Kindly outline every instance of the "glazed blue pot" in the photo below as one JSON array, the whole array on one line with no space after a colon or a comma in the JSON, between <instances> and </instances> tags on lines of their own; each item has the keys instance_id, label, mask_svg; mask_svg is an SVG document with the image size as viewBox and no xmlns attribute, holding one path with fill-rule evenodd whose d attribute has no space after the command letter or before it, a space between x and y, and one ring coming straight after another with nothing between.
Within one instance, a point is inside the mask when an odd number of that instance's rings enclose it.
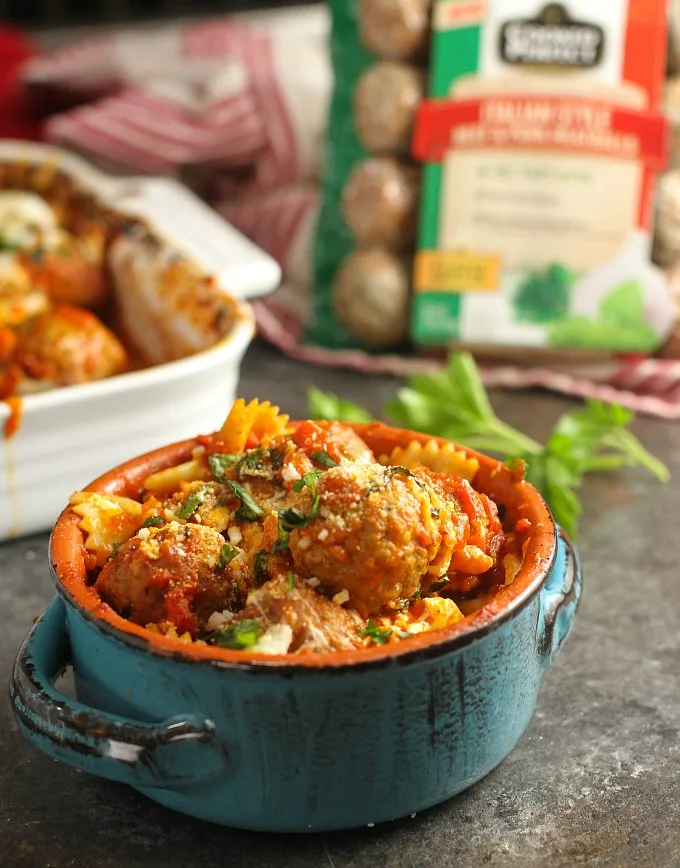
<instances>
[{"instance_id":1,"label":"glazed blue pot","mask_svg":"<svg viewBox=\"0 0 680 868\"><path fill-rule=\"evenodd\" d=\"M10 683L11 701L21 732L47 755L94 775L128 784L160 804L198 818L243 829L283 832L327 831L380 823L419 812L456 795L484 776L508 755L526 728L534 710L541 678L571 630L582 588L578 558L565 536L543 521L542 556L533 558L524 587L520 582L503 606L454 634L414 639L367 653L337 654L328 665L244 660L243 652L222 652L223 659L196 656L200 651L163 648L119 619L119 626L82 604L67 587L73 581L64 565L52 565L58 594L31 631L19 653ZM53 686L57 674L72 665L78 701L65 697ZM56 525L70 522L71 546L82 545L74 515ZM533 488L542 516L550 517ZM489 480L500 473L490 464Z\"/></svg>"},{"instance_id":2,"label":"glazed blue pot","mask_svg":"<svg viewBox=\"0 0 680 868\"><path fill-rule=\"evenodd\" d=\"M165 806L202 819L239 828L283 832L322 831L351 828L407 816L449 799L484 776L508 755L528 725L535 706L541 678L571 629L581 590L581 575L576 555L564 536L560 536L553 568L529 599L481 631L425 650L358 665L299 670L181 660L155 654L91 619L57 596L33 628L18 655L10 690L16 718L24 735L48 755L91 774L126 783ZM68 700L51 685L67 665L73 665L79 701Z\"/></svg>"}]
</instances>

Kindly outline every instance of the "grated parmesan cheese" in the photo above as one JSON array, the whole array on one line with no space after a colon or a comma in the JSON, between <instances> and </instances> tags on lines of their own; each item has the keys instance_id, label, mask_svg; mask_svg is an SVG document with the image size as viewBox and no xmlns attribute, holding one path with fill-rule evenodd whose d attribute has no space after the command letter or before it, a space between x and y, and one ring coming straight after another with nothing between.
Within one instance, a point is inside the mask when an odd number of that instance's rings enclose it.
<instances>
[{"instance_id":1,"label":"grated parmesan cheese","mask_svg":"<svg viewBox=\"0 0 680 868\"><path fill-rule=\"evenodd\" d=\"M231 544L236 545L242 541L242 533L238 527L234 526L228 529L228 536Z\"/></svg>"},{"instance_id":2,"label":"grated parmesan cheese","mask_svg":"<svg viewBox=\"0 0 680 868\"><path fill-rule=\"evenodd\" d=\"M293 631L289 624L278 624L270 626L256 643L250 649L253 653L270 654L275 655L287 653L293 640Z\"/></svg>"},{"instance_id":3,"label":"grated parmesan cheese","mask_svg":"<svg viewBox=\"0 0 680 868\"><path fill-rule=\"evenodd\" d=\"M347 589L343 589L343 590L337 593L331 600L338 605L342 605L350 600L350 595Z\"/></svg>"},{"instance_id":4,"label":"grated parmesan cheese","mask_svg":"<svg viewBox=\"0 0 680 868\"><path fill-rule=\"evenodd\" d=\"M298 549L304 550L310 547L311 543L311 539L305 536L300 539L298 543Z\"/></svg>"},{"instance_id":5,"label":"grated parmesan cheese","mask_svg":"<svg viewBox=\"0 0 680 868\"><path fill-rule=\"evenodd\" d=\"M319 541L323 541L327 539L329 535L329 531L325 528L324 528L319 532L318 537L317 537Z\"/></svg>"},{"instance_id":6,"label":"grated parmesan cheese","mask_svg":"<svg viewBox=\"0 0 680 868\"><path fill-rule=\"evenodd\" d=\"M301 478L300 474L292 463L288 463L283 467L281 475L284 482L293 482Z\"/></svg>"},{"instance_id":7,"label":"grated parmesan cheese","mask_svg":"<svg viewBox=\"0 0 680 868\"><path fill-rule=\"evenodd\" d=\"M313 577L306 580L309 587L315 588L319 586L320 585L320 581L317 577Z\"/></svg>"},{"instance_id":8,"label":"grated parmesan cheese","mask_svg":"<svg viewBox=\"0 0 680 868\"><path fill-rule=\"evenodd\" d=\"M213 631L223 629L233 620L234 614L229 611L224 611L220 612L215 612L211 615L206 624L206 630Z\"/></svg>"}]
</instances>

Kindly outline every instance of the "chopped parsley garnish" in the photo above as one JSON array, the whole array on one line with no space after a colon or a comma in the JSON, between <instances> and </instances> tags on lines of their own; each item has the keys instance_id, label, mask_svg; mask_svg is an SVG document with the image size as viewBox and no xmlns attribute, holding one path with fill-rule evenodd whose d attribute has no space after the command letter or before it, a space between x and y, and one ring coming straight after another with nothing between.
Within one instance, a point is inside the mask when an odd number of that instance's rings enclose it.
<instances>
[{"instance_id":1,"label":"chopped parsley garnish","mask_svg":"<svg viewBox=\"0 0 680 868\"><path fill-rule=\"evenodd\" d=\"M223 453L221 454L213 454L209 456L208 461L211 471L215 480L220 483L224 482L226 471L234 467L241 457L240 454L233 454Z\"/></svg>"},{"instance_id":2,"label":"chopped parsley garnish","mask_svg":"<svg viewBox=\"0 0 680 868\"><path fill-rule=\"evenodd\" d=\"M367 622L366 628L358 631L359 635L363 638L368 638L378 645L385 645L393 633L392 629L382 629L378 627L372 619Z\"/></svg>"},{"instance_id":3,"label":"chopped parsley garnish","mask_svg":"<svg viewBox=\"0 0 680 868\"><path fill-rule=\"evenodd\" d=\"M146 518L144 522L143 527L147 528L156 527L160 527L165 524L165 520L159 516L152 515Z\"/></svg>"},{"instance_id":4,"label":"chopped parsley garnish","mask_svg":"<svg viewBox=\"0 0 680 868\"><path fill-rule=\"evenodd\" d=\"M450 584L450 580L446 577L443 577L438 580L432 583L429 589L431 593L435 593Z\"/></svg>"},{"instance_id":5,"label":"chopped parsley garnish","mask_svg":"<svg viewBox=\"0 0 680 868\"><path fill-rule=\"evenodd\" d=\"M235 515L236 520L255 521L264 514L264 510L259 505L248 491L240 484L230 479L227 484L230 489L239 500L241 504Z\"/></svg>"},{"instance_id":6,"label":"chopped parsley garnish","mask_svg":"<svg viewBox=\"0 0 680 868\"><path fill-rule=\"evenodd\" d=\"M268 450L260 448L246 452L236 465L236 474L238 478L251 477L256 478L273 479L274 471Z\"/></svg>"},{"instance_id":7,"label":"chopped parsley garnish","mask_svg":"<svg viewBox=\"0 0 680 868\"><path fill-rule=\"evenodd\" d=\"M187 520L196 513L205 500L207 494L210 489L209 485L203 485L202 487L193 492L181 506L175 511L175 515L180 519Z\"/></svg>"},{"instance_id":8,"label":"chopped parsley garnish","mask_svg":"<svg viewBox=\"0 0 680 868\"><path fill-rule=\"evenodd\" d=\"M221 647L234 650L242 650L254 646L265 631L257 619L246 619L235 624L230 625L223 629L215 632L211 637L212 643Z\"/></svg>"},{"instance_id":9,"label":"chopped parsley garnish","mask_svg":"<svg viewBox=\"0 0 680 868\"><path fill-rule=\"evenodd\" d=\"M311 471L303 475L301 479L294 483L293 488L294 492L300 492L307 486L310 490L313 498L310 511L307 515L297 508L289 508L279 513L279 517L280 527L289 532L307 525L317 517L320 506L320 498L316 489L315 480L322 475L322 471Z\"/></svg>"},{"instance_id":10,"label":"chopped parsley garnish","mask_svg":"<svg viewBox=\"0 0 680 868\"><path fill-rule=\"evenodd\" d=\"M268 564L269 554L265 549L261 549L254 557L254 563L255 585L260 586L269 580Z\"/></svg>"},{"instance_id":11,"label":"chopped parsley garnish","mask_svg":"<svg viewBox=\"0 0 680 868\"><path fill-rule=\"evenodd\" d=\"M392 465L386 468L386 473L390 476L394 476L398 475L402 476L409 477L413 476L412 472L407 468L399 465Z\"/></svg>"},{"instance_id":12,"label":"chopped parsley garnish","mask_svg":"<svg viewBox=\"0 0 680 868\"><path fill-rule=\"evenodd\" d=\"M295 585L295 577L293 573L294 572L288 572L287 577L287 582L288 590L291 591L294 589Z\"/></svg>"},{"instance_id":13,"label":"chopped parsley garnish","mask_svg":"<svg viewBox=\"0 0 680 868\"><path fill-rule=\"evenodd\" d=\"M280 514L278 515L278 539L271 549L274 553L287 551L289 547L289 539L290 533L285 527Z\"/></svg>"},{"instance_id":14,"label":"chopped parsley garnish","mask_svg":"<svg viewBox=\"0 0 680 868\"><path fill-rule=\"evenodd\" d=\"M313 453L310 457L313 461L329 469L338 466L338 462L331 458L327 451L322 449Z\"/></svg>"},{"instance_id":15,"label":"chopped parsley garnish","mask_svg":"<svg viewBox=\"0 0 680 868\"><path fill-rule=\"evenodd\" d=\"M303 527L308 524L311 519L300 510L295 508L290 508L280 512L279 517L280 525L285 531L289 533L298 528Z\"/></svg>"},{"instance_id":16,"label":"chopped parsley garnish","mask_svg":"<svg viewBox=\"0 0 680 868\"><path fill-rule=\"evenodd\" d=\"M421 599L422 595L422 591L421 587L418 587L416 591L414 592L413 597L415 599Z\"/></svg>"},{"instance_id":17,"label":"chopped parsley garnish","mask_svg":"<svg viewBox=\"0 0 680 868\"><path fill-rule=\"evenodd\" d=\"M110 560L116 558L118 554L118 552L122 544L118 542L114 542L112 546L112 552L109 556L107 560Z\"/></svg>"},{"instance_id":18,"label":"chopped parsley garnish","mask_svg":"<svg viewBox=\"0 0 680 868\"><path fill-rule=\"evenodd\" d=\"M14 243L10 241L4 236L0 233L0 252L13 252L21 249L21 245Z\"/></svg>"},{"instance_id":19,"label":"chopped parsley garnish","mask_svg":"<svg viewBox=\"0 0 680 868\"><path fill-rule=\"evenodd\" d=\"M296 481L292 487L294 492L301 492L305 487L309 487L313 495L316 495L315 480L322 475L323 471L310 471L302 476L302 478Z\"/></svg>"},{"instance_id":20,"label":"chopped parsley garnish","mask_svg":"<svg viewBox=\"0 0 680 868\"><path fill-rule=\"evenodd\" d=\"M219 568L223 568L229 564L240 553L238 549L228 544L223 544L217 566Z\"/></svg>"}]
</instances>

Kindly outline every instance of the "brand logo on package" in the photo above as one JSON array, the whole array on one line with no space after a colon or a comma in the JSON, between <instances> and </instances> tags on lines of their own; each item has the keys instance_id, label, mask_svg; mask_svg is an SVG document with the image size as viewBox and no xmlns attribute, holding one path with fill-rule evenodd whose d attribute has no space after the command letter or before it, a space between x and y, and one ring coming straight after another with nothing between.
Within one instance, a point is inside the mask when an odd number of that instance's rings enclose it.
<instances>
[{"instance_id":1,"label":"brand logo on package","mask_svg":"<svg viewBox=\"0 0 680 868\"><path fill-rule=\"evenodd\" d=\"M516 65L546 65L576 68L591 68L598 65L602 57L604 46L604 32L601 27L571 18L566 8L560 3L548 3L535 19L518 19L509 21L502 27L500 37L500 53L505 62Z\"/></svg>"}]
</instances>

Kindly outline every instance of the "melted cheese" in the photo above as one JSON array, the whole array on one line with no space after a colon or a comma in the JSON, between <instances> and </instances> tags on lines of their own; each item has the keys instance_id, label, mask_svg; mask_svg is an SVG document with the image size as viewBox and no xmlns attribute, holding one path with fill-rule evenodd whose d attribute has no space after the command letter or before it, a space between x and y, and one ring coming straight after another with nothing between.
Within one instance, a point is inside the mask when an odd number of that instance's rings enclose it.
<instances>
[{"instance_id":1,"label":"melted cheese","mask_svg":"<svg viewBox=\"0 0 680 868\"><path fill-rule=\"evenodd\" d=\"M0 235L5 242L23 247L32 245L39 238L44 241L48 242L61 236L56 214L46 201L34 193L8 190L0 192Z\"/></svg>"}]
</instances>

